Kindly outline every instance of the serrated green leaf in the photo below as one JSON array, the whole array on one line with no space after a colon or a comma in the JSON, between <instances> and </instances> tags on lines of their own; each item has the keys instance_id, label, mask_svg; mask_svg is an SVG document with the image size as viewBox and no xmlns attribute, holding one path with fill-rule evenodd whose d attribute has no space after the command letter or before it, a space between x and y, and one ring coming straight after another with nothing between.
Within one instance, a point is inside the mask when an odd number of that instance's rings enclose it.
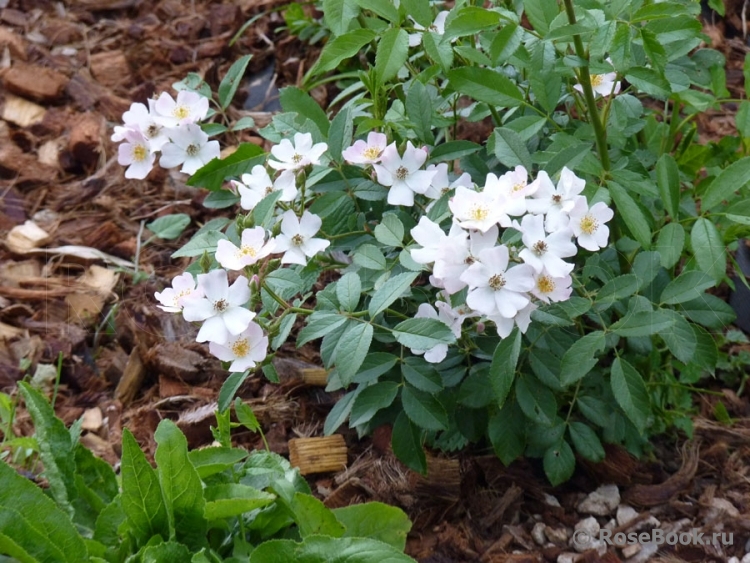
<instances>
[{"instance_id":1,"label":"serrated green leaf","mask_svg":"<svg viewBox=\"0 0 750 563\"><path fill-rule=\"evenodd\" d=\"M660 230L654 249L658 251L661 258L661 265L667 269L671 268L677 263L681 256L685 241L685 232L683 227L678 223L669 223Z\"/></svg>"},{"instance_id":2,"label":"serrated green leaf","mask_svg":"<svg viewBox=\"0 0 750 563\"><path fill-rule=\"evenodd\" d=\"M245 449L216 446L212 446L195 450L191 450L188 454L190 461L196 469L201 479L205 478L230 468L248 457L248 453Z\"/></svg>"},{"instance_id":3,"label":"serrated green leaf","mask_svg":"<svg viewBox=\"0 0 750 563\"><path fill-rule=\"evenodd\" d=\"M391 441L392 449L397 458L410 468L422 474L426 474L427 470L426 456L422 446L422 431L414 425L403 411L397 416L393 426Z\"/></svg>"},{"instance_id":4,"label":"serrated green leaf","mask_svg":"<svg viewBox=\"0 0 750 563\"><path fill-rule=\"evenodd\" d=\"M416 278L420 274L416 272L405 272L392 277L389 279L388 283L380 287L372 296L368 309L370 317L374 318L386 309L406 292L407 292Z\"/></svg>"},{"instance_id":5,"label":"serrated green leaf","mask_svg":"<svg viewBox=\"0 0 750 563\"><path fill-rule=\"evenodd\" d=\"M457 11L456 15L447 22L445 29L445 36L447 40L460 37L474 35L480 32L497 26L500 20L500 14L480 7L465 5Z\"/></svg>"},{"instance_id":6,"label":"serrated green leaf","mask_svg":"<svg viewBox=\"0 0 750 563\"><path fill-rule=\"evenodd\" d=\"M233 63L220 83L218 90L219 101L222 109L226 110L232 101L240 84L252 55L248 54L241 57Z\"/></svg>"},{"instance_id":7,"label":"serrated green leaf","mask_svg":"<svg viewBox=\"0 0 750 563\"><path fill-rule=\"evenodd\" d=\"M556 0L525 0L523 5L525 14L536 31L545 36L549 30L551 22L558 16L560 9Z\"/></svg>"},{"instance_id":8,"label":"serrated green leaf","mask_svg":"<svg viewBox=\"0 0 750 563\"><path fill-rule=\"evenodd\" d=\"M162 563L166 561L187 561L191 556L189 549L184 544L173 541L169 541L154 545L150 545L144 548L140 554L140 561L143 563Z\"/></svg>"},{"instance_id":9,"label":"serrated green leaf","mask_svg":"<svg viewBox=\"0 0 750 563\"><path fill-rule=\"evenodd\" d=\"M191 219L187 214L180 213L178 214L172 214L161 217L147 224L146 227L157 237L167 240L173 240L180 236L184 230L190 223Z\"/></svg>"},{"instance_id":10,"label":"serrated green leaf","mask_svg":"<svg viewBox=\"0 0 750 563\"><path fill-rule=\"evenodd\" d=\"M218 408L219 412L223 412L228 409L235 396L236 393L249 375L249 371L243 372L234 372L229 375L222 385L219 393L218 404Z\"/></svg>"},{"instance_id":11,"label":"serrated green leaf","mask_svg":"<svg viewBox=\"0 0 750 563\"><path fill-rule=\"evenodd\" d=\"M660 300L662 304L667 304L672 305L686 302L701 297L705 290L716 285L716 281L709 274L699 271L686 271L681 274L670 282L664 289L661 294Z\"/></svg>"},{"instance_id":12,"label":"serrated green leaf","mask_svg":"<svg viewBox=\"0 0 750 563\"><path fill-rule=\"evenodd\" d=\"M669 82L661 75L653 69L644 67L631 67L624 76L634 87L643 92L658 99L667 99L671 93L671 88Z\"/></svg>"},{"instance_id":13,"label":"serrated green leaf","mask_svg":"<svg viewBox=\"0 0 750 563\"><path fill-rule=\"evenodd\" d=\"M393 381L381 381L365 388L358 394L352 406L350 416L350 426L353 427L369 422L376 413L380 410L388 407L392 404L398 393L399 385Z\"/></svg>"},{"instance_id":14,"label":"serrated green leaf","mask_svg":"<svg viewBox=\"0 0 750 563\"><path fill-rule=\"evenodd\" d=\"M446 162L461 158L479 151L482 147L476 143L470 141L458 140L441 144L435 147L430 154L428 163Z\"/></svg>"},{"instance_id":15,"label":"serrated green leaf","mask_svg":"<svg viewBox=\"0 0 750 563\"><path fill-rule=\"evenodd\" d=\"M701 201L701 209L705 212L710 211L720 204L724 200L733 200L737 191L741 190L750 180L750 157L745 157L733 163L725 169L713 180L704 194Z\"/></svg>"},{"instance_id":16,"label":"serrated green leaf","mask_svg":"<svg viewBox=\"0 0 750 563\"><path fill-rule=\"evenodd\" d=\"M694 224L691 231L691 244L694 256L700 269L712 276L717 283L721 281L726 275L726 264L727 258L726 249L721 236L714 224L706 218L698 218Z\"/></svg>"},{"instance_id":17,"label":"serrated green leaf","mask_svg":"<svg viewBox=\"0 0 750 563\"><path fill-rule=\"evenodd\" d=\"M408 56L409 42L408 34L405 30L397 28L390 28L380 38L377 49L375 63L375 73L381 85L384 84L395 77L400 69L405 65Z\"/></svg>"},{"instance_id":18,"label":"serrated green leaf","mask_svg":"<svg viewBox=\"0 0 750 563\"><path fill-rule=\"evenodd\" d=\"M353 20L357 18L359 12L356 1L351 0L322 0L322 10L324 17L324 21L335 37L345 34Z\"/></svg>"},{"instance_id":19,"label":"serrated green leaf","mask_svg":"<svg viewBox=\"0 0 750 563\"><path fill-rule=\"evenodd\" d=\"M478 101L494 106L507 108L516 107L522 103L523 98L517 86L507 78L495 71L476 67L463 67L451 70L446 73L451 85L456 91L469 96Z\"/></svg>"},{"instance_id":20,"label":"serrated green leaf","mask_svg":"<svg viewBox=\"0 0 750 563\"><path fill-rule=\"evenodd\" d=\"M369 350L373 335L373 328L371 324L360 322L356 323L343 333L335 349L333 356L337 371L342 383L345 387L349 385L361 366Z\"/></svg>"},{"instance_id":21,"label":"serrated green leaf","mask_svg":"<svg viewBox=\"0 0 750 563\"><path fill-rule=\"evenodd\" d=\"M720 329L735 320L736 314L730 305L720 298L710 294L704 294L696 299L680 304L680 310L692 321L712 329Z\"/></svg>"},{"instance_id":22,"label":"serrated green leaf","mask_svg":"<svg viewBox=\"0 0 750 563\"><path fill-rule=\"evenodd\" d=\"M524 166L527 170L532 168L532 162L530 153L525 143L519 134L510 128L500 127L494 130L492 138L490 142L494 145L494 154L501 163L510 168L520 165Z\"/></svg>"},{"instance_id":23,"label":"serrated green leaf","mask_svg":"<svg viewBox=\"0 0 750 563\"><path fill-rule=\"evenodd\" d=\"M432 100L429 95L425 86L420 81L414 80L407 93L405 104L406 113L420 140L428 144L434 144L434 136L432 132L432 117L433 113Z\"/></svg>"},{"instance_id":24,"label":"serrated green leaf","mask_svg":"<svg viewBox=\"0 0 750 563\"><path fill-rule=\"evenodd\" d=\"M336 37L327 43L320 55L317 62L310 71L311 76L318 75L334 69L343 61L356 55L362 48L376 38L376 32L368 29L358 29Z\"/></svg>"},{"instance_id":25,"label":"serrated green leaf","mask_svg":"<svg viewBox=\"0 0 750 563\"><path fill-rule=\"evenodd\" d=\"M489 52L494 65L499 65L506 62L519 48L523 39L524 31L521 27L514 23L507 23L497 34L491 43Z\"/></svg>"},{"instance_id":26,"label":"serrated green leaf","mask_svg":"<svg viewBox=\"0 0 750 563\"><path fill-rule=\"evenodd\" d=\"M329 130L328 145L328 153L334 161L342 161L342 151L351 145L353 136L354 126L352 115L352 108L348 106L338 113L333 119Z\"/></svg>"},{"instance_id":27,"label":"serrated green leaf","mask_svg":"<svg viewBox=\"0 0 750 563\"><path fill-rule=\"evenodd\" d=\"M518 328L514 328L510 335L499 342L494 351L489 373L490 380L495 399L499 407L502 407L509 393L515 378L516 369L520 353L522 336Z\"/></svg>"},{"instance_id":28,"label":"serrated green leaf","mask_svg":"<svg viewBox=\"0 0 750 563\"><path fill-rule=\"evenodd\" d=\"M393 334L399 343L409 348L420 350L429 350L440 344L450 344L455 341L455 337L449 327L439 320L426 318L412 318L401 322L393 328Z\"/></svg>"},{"instance_id":29,"label":"serrated green leaf","mask_svg":"<svg viewBox=\"0 0 750 563\"><path fill-rule=\"evenodd\" d=\"M620 300L637 292L641 282L635 274L626 274L609 280L599 291L596 298L597 305L608 307Z\"/></svg>"},{"instance_id":30,"label":"serrated green leaf","mask_svg":"<svg viewBox=\"0 0 750 563\"><path fill-rule=\"evenodd\" d=\"M307 325L299 332L297 340L297 348L310 341L322 337L331 332L346 322L347 317L343 316L336 312L320 311L316 311L307 318Z\"/></svg>"},{"instance_id":31,"label":"serrated green leaf","mask_svg":"<svg viewBox=\"0 0 750 563\"><path fill-rule=\"evenodd\" d=\"M348 272L336 282L336 292L339 303L344 311L351 312L355 310L359 301L362 291L362 287L360 278L358 274L354 272Z\"/></svg>"},{"instance_id":32,"label":"serrated green leaf","mask_svg":"<svg viewBox=\"0 0 750 563\"><path fill-rule=\"evenodd\" d=\"M411 523L408 517L400 508L377 502L369 502L362 504L358 504L332 509L336 519L344 525L346 529L343 537L355 537L375 539L383 542L401 551L405 549L407 535L411 528Z\"/></svg>"},{"instance_id":33,"label":"serrated green leaf","mask_svg":"<svg viewBox=\"0 0 750 563\"><path fill-rule=\"evenodd\" d=\"M432 61L440 66L445 73L452 67L454 56L453 48L450 42L444 40L444 36L431 31L427 31L422 33L422 44L428 56Z\"/></svg>"},{"instance_id":34,"label":"serrated green leaf","mask_svg":"<svg viewBox=\"0 0 750 563\"><path fill-rule=\"evenodd\" d=\"M398 217L393 213L386 213L383 217L380 223L375 227L374 232L376 239L382 244L386 246L401 247L404 235L404 226Z\"/></svg>"},{"instance_id":35,"label":"serrated green leaf","mask_svg":"<svg viewBox=\"0 0 750 563\"><path fill-rule=\"evenodd\" d=\"M567 481L572 475L575 468L575 457L569 444L566 441L562 440L557 443L546 450L543 459L543 464L545 473L551 484L555 486Z\"/></svg>"},{"instance_id":36,"label":"serrated green leaf","mask_svg":"<svg viewBox=\"0 0 750 563\"><path fill-rule=\"evenodd\" d=\"M678 216L680 193L679 169L675 160L670 154L665 153L659 159L656 166L656 176L657 184L663 202L670 217L677 218Z\"/></svg>"},{"instance_id":37,"label":"serrated green leaf","mask_svg":"<svg viewBox=\"0 0 750 563\"><path fill-rule=\"evenodd\" d=\"M577 452L584 458L597 463L603 461L605 456L605 452L603 447L599 438L592 428L583 422L574 421L570 424L569 429L571 440Z\"/></svg>"},{"instance_id":38,"label":"serrated green leaf","mask_svg":"<svg viewBox=\"0 0 750 563\"><path fill-rule=\"evenodd\" d=\"M616 334L623 337L630 337L649 336L653 334L657 334L670 328L673 323L673 319L667 314L661 311L637 311L624 317L619 321L611 325L610 329Z\"/></svg>"},{"instance_id":39,"label":"serrated green leaf","mask_svg":"<svg viewBox=\"0 0 750 563\"><path fill-rule=\"evenodd\" d=\"M359 5L363 9L369 10L391 23L396 24L400 23L400 17L397 9L389 2L383 2L380 0L355 0L355 3Z\"/></svg>"},{"instance_id":40,"label":"serrated green leaf","mask_svg":"<svg viewBox=\"0 0 750 563\"><path fill-rule=\"evenodd\" d=\"M401 399L404 411L411 421L418 426L427 430L438 431L447 429L449 424L448 415L445 409L435 396L420 391L407 385L402 388Z\"/></svg>"},{"instance_id":41,"label":"serrated green leaf","mask_svg":"<svg viewBox=\"0 0 750 563\"><path fill-rule=\"evenodd\" d=\"M645 216L634 200L625 188L615 182L608 182L609 191L616 205L617 209L633 238L640 243L643 248L650 248L652 235L650 227Z\"/></svg>"},{"instance_id":42,"label":"serrated green leaf","mask_svg":"<svg viewBox=\"0 0 750 563\"><path fill-rule=\"evenodd\" d=\"M433 366L429 364L421 358L412 357L406 359L401 367L401 372L405 380L418 389L425 392L435 394L443 389L443 383L440 376Z\"/></svg>"},{"instance_id":43,"label":"serrated green leaf","mask_svg":"<svg viewBox=\"0 0 750 563\"><path fill-rule=\"evenodd\" d=\"M667 345L671 353L680 361L686 364L690 362L694 355L697 343L697 339L691 325L683 316L676 312L672 311L668 311L674 320L673 325L666 331L659 334Z\"/></svg>"},{"instance_id":44,"label":"serrated green leaf","mask_svg":"<svg viewBox=\"0 0 750 563\"><path fill-rule=\"evenodd\" d=\"M354 401L358 395L359 387L358 390L347 394L336 403L327 416L324 425L324 435L329 436L333 434L344 422L349 417Z\"/></svg>"},{"instance_id":45,"label":"serrated green leaf","mask_svg":"<svg viewBox=\"0 0 750 563\"><path fill-rule=\"evenodd\" d=\"M203 206L209 209L224 209L238 204L241 200L240 196L237 195L229 190L222 189L217 191L211 192L203 199Z\"/></svg>"},{"instance_id":46,"label":"serrated green leaf","mask_svg":"<svg viewBox=\"0 0 750 563\"><path fill-rule=\"evenodd\" d=\"M560 381L562 385L567 386L578 381L586 375L598 362L595 356L597 352L601 352L604 348L605 342L605 334L601 331L594 331L577 340L564 354L562 360L560 374Z\"/></svg>"},{"instance_id":47,"label":"serrated green leaf","mask_svg":"<svg viewBox=\"0 0 750 563\"><path fill-rule=\"evenodd\" d=\"M371 270L385 270L386 266L386 260L379 248L377 246L368 243L360 246L356 249L353 258L353 262L360 267Z\"/></svg>"},{"instance_id":48,"label":"serrated green leaf","mask_svg":"<svg viewBox=\"0 0 750 563\"><path fill-rule=\"evenodd\" d=\"M611 376L611 386L614 397L629 419L641 433L645 431L650 413L650 402L648 393L642 377L632 365L618 356L612 365Z\"/></svg>"},{"instance_id":49,"label":"serrated green leaf","mask_svg":"<svg viewBox=\"0 0 750 563\"><path fill-rule=\"evenodd\" d=\"M242 484L228 483L207 486L204 491L205 505L204 515L206 520L214 520L230 518L267 506L275 500L275 495Z\"/></svg>"},{"instance_id":50,"label":"serrated green leaf","mask_svg":"<svg viewBox=\"0 0 750 563\"><path fill-rule=\"evenodd\" d=\"M328 136L330 125L328 118L323 110L320 106L310 95L295 87L285 87L280 90L279 100L284 112L295 112L313 121L324 137Z\"/></svg>"},{"instance_id":51,"label":"serrated green leaf","mask_svg":"<svg viewBox=\"0 0 750 563\"><path fill-rule=\"evenodd\" d=\"M335 538L321 535L307 537L301 542L295 542L291 540L269 540L256 547L250 556L249 563L323 563L414 563L413 559L387 544L376 540L361 538Z\"/></svg>"},{"instance_id":52,"label":"serrated green leaf","mask_svg":"<svg viewBox=\"0 0 750 563\"><path fill-rule=\"evenodd\" d=\"M544 426L548 426L552 425L555 419L557 411L557 403L554 395L551 390L537 381L533 376L526 375L517 379L515 387L516 399L526 417Z\"/></svg>"},{"instance_id":53,"label":"serrated green leaf","mask_svg":"<svg viewBox=\"0 0 750 563\"><path fill-rule=\"evenodd\" d=\"M239 177L243 174L251 171L252 167L265 161L265 157L262 148L252 143L241 143L235 152L223 159L214 159L204 166L189 178L187 185L198 187L203 187L211 191L220 190L226 179L233 177Z\"/></svg>"},{"instance_id":54,"label":"serrated green leaf","mask_svg":"<svg viewBox=\"0 0 750 563\"><path fill-rule=\"evenodd\" d=\"M515 401L509 401L497 412L490 418L487 431L495 453L504 465L508 465L523 454L526 446L525 430L528 423L518 405Z\"/></svg>"}]
</instances>

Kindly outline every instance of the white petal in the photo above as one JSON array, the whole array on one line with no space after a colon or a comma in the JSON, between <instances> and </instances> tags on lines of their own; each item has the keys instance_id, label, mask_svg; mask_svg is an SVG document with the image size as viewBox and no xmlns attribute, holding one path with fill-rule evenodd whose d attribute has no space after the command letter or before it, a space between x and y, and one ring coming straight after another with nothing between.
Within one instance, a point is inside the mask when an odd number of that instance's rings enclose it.
<instances>
[{"instance_id":1,"label":"white petal","mask_svg":"<svg viewBox=\"0 0 750 563\"><path fill-rule=\"evenodd\" d=\"M221 315L222 318L227 329L230 333L236 335L241 333L247 329L253 319L256 315L251 311L243 307L231 307Z\"/></svg>"}]
</instances>

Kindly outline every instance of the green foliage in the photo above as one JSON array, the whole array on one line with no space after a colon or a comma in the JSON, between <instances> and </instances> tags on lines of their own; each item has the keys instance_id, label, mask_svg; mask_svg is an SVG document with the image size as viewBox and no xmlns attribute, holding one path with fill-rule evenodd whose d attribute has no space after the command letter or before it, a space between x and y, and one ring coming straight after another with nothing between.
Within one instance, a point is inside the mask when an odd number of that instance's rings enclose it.
<instances>
[{"instance_id":1,"label":"green foliage","mask_svg":"<svg viewBox=\"0 0 750 563\"><path fill-rule=\"evenodd\" d=\"M24 383L20 388L32 417L44 456L46 478L52 483L71 469L79 485L62 496L59 492L50 498L42 489L0 460L0 555L26 562L104 561L114 563L129 561L155 562L172 561L212 562L245 560L252 550L251 561L414 561L403 554L410 522L402 510L376 502L331 510L311 495L306 483L285 459L267 451L245 451L224 446L188 451L186 438L173 422L164 419L156 430L156 470L151 465L129 431L124 429L122 448L122 481L120 487L110 466L79 445L71 451L68 431L54 413L44 397ZM94 526L88 527L81 523L93 517ZM293 554L291 559L283 559L286 552Z\"/></svg>"}]
</instances>

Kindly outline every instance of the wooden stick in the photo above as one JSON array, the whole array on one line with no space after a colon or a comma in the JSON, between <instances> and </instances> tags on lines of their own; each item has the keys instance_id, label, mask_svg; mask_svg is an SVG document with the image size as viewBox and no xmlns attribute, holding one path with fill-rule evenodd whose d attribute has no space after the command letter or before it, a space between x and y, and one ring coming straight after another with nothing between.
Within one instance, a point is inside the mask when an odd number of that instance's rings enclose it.
<instances>
[{"instance_id":1,"label":"wooden stick","mask_svg":"<svg viewBox=\"0 0 750 563\"><path fill-rule=\"evenodd\" d=\"M294 466L299 468L302 475L306 475L314 473L333 472L343 470L347 463L347 448L343 436L339 434L330 436L293 439L289 441L290 463Z\"/></svg>"}]
</instances>

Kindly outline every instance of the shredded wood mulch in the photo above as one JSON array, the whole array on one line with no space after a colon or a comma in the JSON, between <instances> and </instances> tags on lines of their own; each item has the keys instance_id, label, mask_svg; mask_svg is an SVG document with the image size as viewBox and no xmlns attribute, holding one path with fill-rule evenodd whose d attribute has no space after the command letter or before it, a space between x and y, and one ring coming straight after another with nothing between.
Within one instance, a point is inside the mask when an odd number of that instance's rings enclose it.
<instances>
[{"instance_id":1,"label":"shredded wood mulch","mask_svg":"<svg viewBox=\"0 0 750 563\"><path fill-rule=\"evenodd\" d=\"M125 181L110 134L132 101L144 101L194 71L215 87L232 62L242 54L253 53L247 81L230 111L233 118L251 114L259 126L268 123L280 85L296 84L319 53L282 31L281 0L241 0L223 3L206 0L82 0L66 3L38 0L0 0L0 241L0 390L13 394L15 382L27 376L52 389L58 360L63 367L55 410L68 425L83 416L83 443L114 466L119 462L122 427L129 427L148 452L154 452L153 431L164 416L177 422L193 448L209 444L218 391L227 374L203 346L194 342L196 327L156 308L153 296L188 264L169 257L202 223L219 214L202 208L203 192L185 185L185 175L156 168L145 181ZM734 424L715 422L715 397L701 397L693 439L663 437L641 461L619 448L608 448L607 461L597 465L581 462L573 480L558 489L549 486L538 463L524 459L505 468L490 451L430 455L426 478L407 470L390 452L390 429L379 427L371 438L358 440L352 431L342 430L348 463L345 469L307 475L314 490L331 508L374 499L401 506L415 521L406 551L421 562L726 561L750 552L750 405L746 389L740 397L716 382ZM253 377L238 392L257 414L272 450L288 456L291 439L295 458L302 459L314 446L298 447L300 439L322 436L323 421L337 398L321 390L316 350L287 344L274 362L282 380L278 386ZM742 63L748 50L742 2L728 2L727 19L709 18L704 29L716 47L726 54L730 93L739 97L743 87ZM612 532L705 532L706 545L579 545L572 539L577 528L594 532L601 527ZM187 213L192 227L177 241L146 244L142 224L169 213ZM734 132L734 105L700 116L701 135L708 141ZM29 415L20 409L13 429L18 436L33 433ZM257 434L236 432L236 444L249 448L264 447ZM248 130L232 141L264 144L255 130ZM231 44L242 23L260 16ZM135 269L145 274L145 281L133 282ZM328 94L321 90L315 97L324 104Z\"/></svg>"}]
</instances>

